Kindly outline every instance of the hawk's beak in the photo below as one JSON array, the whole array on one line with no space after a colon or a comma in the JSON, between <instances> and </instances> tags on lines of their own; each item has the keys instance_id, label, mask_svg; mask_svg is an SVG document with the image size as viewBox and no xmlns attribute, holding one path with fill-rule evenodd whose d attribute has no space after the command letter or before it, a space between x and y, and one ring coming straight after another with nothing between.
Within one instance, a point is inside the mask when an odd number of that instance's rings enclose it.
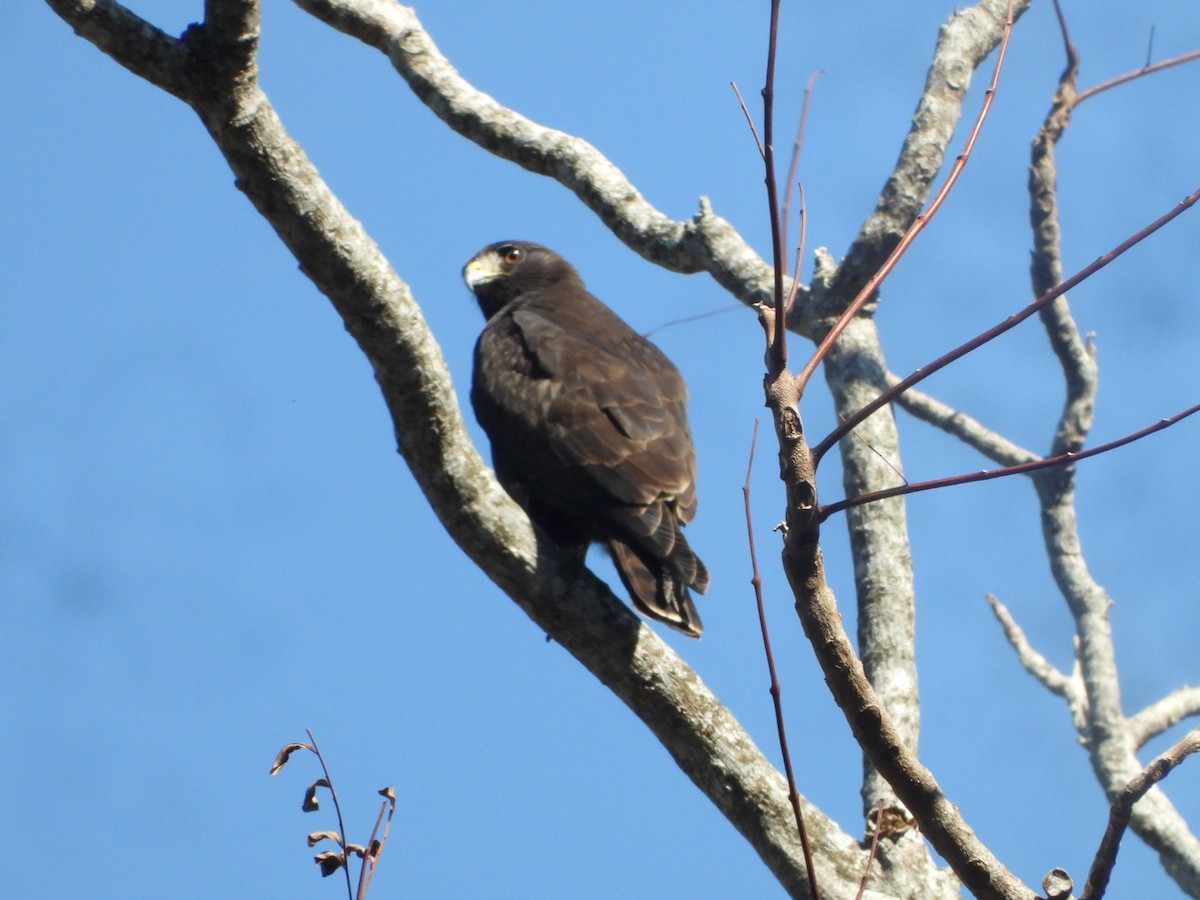
<instances>
[{"instance_id":1,"label":"hawk's beak","mask_svg":"<svg viewBox=\"0 0 1200 900\"><path fill-rule=\"evenodd\" d=\"M463 267L463 277L469 289L474 292L478 286L491 282L503 274L497 265L498 261L495 255L490 253L477 256L472 259Z\"/></svg>"}]
</instances>

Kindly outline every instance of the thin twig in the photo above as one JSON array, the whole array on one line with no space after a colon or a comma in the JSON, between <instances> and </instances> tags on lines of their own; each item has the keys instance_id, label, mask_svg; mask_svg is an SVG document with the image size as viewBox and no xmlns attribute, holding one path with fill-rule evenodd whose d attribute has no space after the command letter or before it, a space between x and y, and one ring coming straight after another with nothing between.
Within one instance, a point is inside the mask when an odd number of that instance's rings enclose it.
<instances>
[{"instance_id":1,"label":"thin twig","mask_svg":"<svg viewBox=\"0 0 1200 900\"><path fill-rule=\"evenodd\" d=\"M382 804L364 851L356 896L356 900L364 899L375 864L374 845L376 835L387 809L386 799Z\"/></svg>"},{"instance_id":2,"label":"thin twig","mask_svg":"<svg viewBox=\"0 0 1200 900\"><path fill-rule=\"evenodd\" d=\"M766 189L771 229L774 291L774 333L769 351L770 376L774 378L787 369L786 322L783 287L786 264L774 153L774 83L779 17L781 0L771 0L770 24L765 82L762 90L763 106L763 141Z\"/></svg>"},{"instance_id":3,"label":"thin twig","mask_svg":"<svg viewBox=\"0 0 1200 900\"><path fill-rule=\"evenodd\" d=\"M1200 727L1191 731L1165 752L1156 758L1123 789L1113 799L1107 828L1088 875L1080 900L1099 900L1104 894L1115 863L1122 838L1131 818L1133 806L1154 786L1164 778L1188 756L1200 750Z\"/></svg>"},{"instance_id":4,"label":"thin twig","mask_svg":"<svg viewBox=\"0 0 1200 900\"><path fill-rule=\"evenodd\" d=\"M875 827L873 831L871 843L863 874L855 900L861 900L866 889L871 868L877 852L880 834L882 830L882 817L884 806L883 797L878 802L875 811Z\"/></svg>"},{"instance_id":5,"label":"thin twig","mask_svg":"<svg viewBox=\"0 0 1200 900\"><path fill-rule=\"evenodd\" d=\"M358 892L356 900L364 900L380 856L386 844L395 807L395 795L392 786L378 791L385 797L368 841L359 880ZM376 839L381 823L384 824L384 832L376 845Z\"/></svg>"},{"instance_id":6,"label":"thin twig","mask_svg":"<svg viewBox=\"0 0 1200 900\"><path fill-rule=\"evenodd\" d=\"M1018 325L1058 297L1072 289L1193 206L1200 198L1200 188L1177 203L1172 209L1097 259L1014 315L925 366L920 368L885 391L852 415L847 417L827 436L813 448L813 456L818 463L824 454L848 432L879 409L892 401L910 387L922 381L939 370Z\"/></svg>"},{"instance_id":7,"label":"thin twig","mask_svg":"<svg viewBox=\"0 0 1200 900\"><path fill-rule=\"evenodd\" d=\"M789 316L799 290L804 252L806 242L807 226L806 204L803 183L797 183L799 198L799 220L800 234L795 256L792 285L784 306L784 319Z\"/></svg>"},{"instance_id":8,"label":"thin twig","mask_svg":"<svg viewBox=\"0 0 1200 900\"><path fill-rule=\"evenodd\" d=\"M1006 638L1017 654L1018 659L1027 672L1040 682L1043 686L1056 695L1067 697L1077 683L1051 663L1046 657L1032 646L1023 630L1005 605L995 595L988 593L985 598L1005 633Z\"/></svg>"},{"instance_id":9,"label":"thin twig","mask_svg":"<svg viewBox=\"0 0 1200 900\"><path fill-rule=\"evenodd\" d=\"M770 693L772 697L780 746L788 788L789 799L793 810L804 857L813 900L821 900L810 845L805 825L800 796L796 784L786 734L781 699L781 688L777 677L767 623L762 588L762 582L757 561L750 496L750 482L757 439L759 421L755 419L743 492L752 574L751 583L754 589L760 627L770 680Z\"/></svg>"},{"instance_id":10,"label":"thin twig","mask_svg":"<svg viewBox=\"0 0 1200 900\"><path fill-rule=\"evenodd\" d=\"M1167 428L1200 411L1200 404L1196 404L1179 413L1162 419L1149 426L1117 439L1086 450L1075 451L992 470L988 470L912 483L859 495L821 507L820 521L824 522L829 516L846 509L883 499L961 484L966 484L1019 474L1027 474L1039 470L1072 463L1113 450Z\"/></svg>"},{"instance_id":11,"label":"thin twig","mask_svg":"<svg viewBox=\"0 0 1200 900\"><path fill-rule=\"evenodd\" d=\"M1139 69L1114 77L1093 86L1079 93L1075 102L1076 107L1086 99L1104 91L1140 77L1200 58L1200 48L1152 64L1148 64Z\"/></svg>"},{"instance_id":12,"label":"thin twig","mask_svg":"<svg viewBox=\"0 0 1200 900\"><path fill-rule=\"evenodd\" d=\"M991 81L985 92L983 102L962 151L957 157L944 183L926 209L918 215L880 268L866 283L822 340L796 378L798 390L802 394L816 369L845 328L874 294L913 242L937 212L955 184L968 161L976 140L989 111L996 92L1014 20L1013 2L1009 1L1008 14Z\"/></svg>"},{"instance_id":13,"label":"thin twig","mask_svg":"<svg viewBox=\"0 0 1200 900\"><path fill-rule=\"evenodd\" d=\"M752 116L744 100L736 83L731 81L730 85L736 96L752 135L754 138L761 157L765 158L765 154L763 144L758 132Z\"/></svg>"},{"instance_id":14,"label":"thin twig","mask_svg":"<svg viewBox=\"0 0 1200 900\"><path fill-rule=\"evenodd\" d=\"M345 876L347 893L349 900L353 900L354 896L349 869L349 861L346 849L346 831L338 797L327 765L311 730L306 727L306 732L309 737L313 752L316 756L322 768L331 796L339 826L339 842L343 863L342 868Z\"/></svg>"},{"instance_id":15,"label":"thin twig","mask_svg":"<svg viewBox=\"0 0 1200 900\"><path fill-rule=\"evenodd\" d=\"M692 323L712 317L737 311L744 309L743 305L734 303L700 313L668 320L643 333L642 336L648 338L658 332L673 326Z\"/></svg>"},{"instance_id":16,"label":"thin twig","mask_svg":"<svg viewBox=\"0 0 1200 900\"><path fill-rule=\"evenodd\" d=\"M1011 465L1040 458L1037 454L1018 445L990 429L974 418L915 388L911 388L895 399L896 404L916 418L929 424L958 439L1000 465ZM889 385L900 382L900 377L889 371L884 376ZM856 438L858 432L851 432Z\"/></svg>"},{"instance_id":17,"label":"thin twig","mask_svg":"<svg viewBox=\"0 0 1200 900\"><path fill-rule=\"evenodd\" d=\"M788 237L788 228L793 187L797 185L797 176L798 164L802 148L811 96L815 81L823 73L818 71L810 75L804 91L796 137L794 142L787 176L785 180L786 185L781 217L783 238L782 242L785 248L789 246ZM794 279L799 279L801 254L798 250L796 263L793 272ZM793 297L797 289L794 280L792 291ZM801 224L803 228L803 211L801 211ZM801 209L803 210L803 198L801 194Z\"/></svg>"}]
</instances>

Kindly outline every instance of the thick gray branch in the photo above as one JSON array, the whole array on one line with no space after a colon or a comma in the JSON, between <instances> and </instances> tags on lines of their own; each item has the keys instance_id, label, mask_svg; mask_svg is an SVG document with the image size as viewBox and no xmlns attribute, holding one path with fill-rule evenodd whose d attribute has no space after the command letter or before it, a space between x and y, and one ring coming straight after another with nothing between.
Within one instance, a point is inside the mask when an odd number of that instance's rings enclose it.
<instances>
[{"instance_id":1,"label":"thick gray branch","mask_svg":"<svg viewBox=\"0 0 1200 900\"><path fill-rule=\"evenodd\" d=\"M884 187L875 210L866 220L843 262L834 269L829 258L819 253L808 314L816 319L811 328L818 336L844 310L898 242L923 207L961 115L962 105L974 68L999 44L1007 17L1007 0L984 0L976 6L955 12L941 29L923 92L895 167ZM915 752L919 730L919 703L914 646L915 596L904 502L898 497L853 508L846 514L855 564L860 653L867 674L906 745ZM877 332L871 319L862 317L848 327L823 363L838 416L850 416L887 387L887 366ZM850 497L895 485L902 478L898 434L891 408L878 411L841 442L844 491ZM863 813L882 802L890 808L898 805L894 792L864 758ZM1028 2L1016 4L1018 15Z\"/></svg>"},{"instance_id":2,"label":"thick gray branch","mask_svg":"<svg viewBox=\"0 0 1200 900\"><path fill-rule=\"evenodd\" d=\"M164 78L182 89L235 174L240 188L281 237L316 286L329 298L373 367L394 423L399 449L440 520L464 550L532 619L612 690L648 725L684 770L750 842L792 896L806 896L805 879L783 780L733 717L686 664L597 580L533 531L527 517L496 482L471 443L460 414L444 359L410 292L361 226L331 193L301 149L287 133L254 77L252 51L257 41L256 5L222 2L221 27L195 26L186 34L186 54ZM818 854L819 878L838 896L851 896L863 869L863 850L809 803L805 812ZM110 26L99 39L113 58L137 72L148 27L135 22ZM94 10L113 4L58 3L55 10L72 24L95 22ZM163 35L160 55L178 45ZM109 8L109 22L127 22Z\"/></svg>"},{"instance_id":3,"label":"thick gray branch","mask_svg":"<svg viewBox=\"0 0 1200 900\"><path fill-rule=\"evenodd\" d=\"M620 240L643 257L669 270L685 273L708 271L716 281L745 303L769 302L773 289L773 271L725 220L714 214L706 201L692 221L672 220L647 201L618 168L588 141L536 123L507 107L466 81L442 54L410 8L385 0L295 0L297 5L319 19L385 54L418 98L455 131L490 152L535 173L551 177L569 189L605 223ZM803 305L805 292L801 291L797 305Z\"/></svg>"},{"instance_id":4,"label":"thick gray branch","mask_svg":"<svg viewBox=\"0 0 1200 900\"><path fill-rule=\"evenodd\" d=\"M76 34L84 38L136 75L184 100L188 80L184 77L185 50L179 40L168 35L117 3L88 0L47 0L48 5L74 28Z\"/></svg>"},{"instance_id":5,"label":"thick gray branch","mask_svg":"<svg viewBox=\"0 0 1200 900\"><path fill-rule=\"evenodd\" d=\"M1110 798L1116 798L1143 770L1135 754L1140 744L1138 732L1131 728L1122 711L1119 678L1109 616L1111 599L1092 576L1084 558L1078 528L1074 489L1074 466L1037 472L1033 477L1039 499L1044 542L1055 580L1075 620L1077 664L1086 696L1085 717L1080 722L1078 704L1072 704L1072 712L1098 780ZM1030 269L1033 293L1039 296L1061 282L1062 271L1055 156L1056 144L1068 125L1075 102L1078 59L1068 40L1068 58L1049 111L1032 145L1029 185L1034 246ZM1040 313L1048 338L1063 370L1067 396L1051 444L1052 455L1083 447L1092 423L1098 380L1092 349L1080 334L1065 296L1060 296ZM1200 843L1162 791L1153 787L1131 811L1130 824L1135 833L1159 854L1165 868L1191 896L1200 896Z\"/></svg>"}]
</instances>

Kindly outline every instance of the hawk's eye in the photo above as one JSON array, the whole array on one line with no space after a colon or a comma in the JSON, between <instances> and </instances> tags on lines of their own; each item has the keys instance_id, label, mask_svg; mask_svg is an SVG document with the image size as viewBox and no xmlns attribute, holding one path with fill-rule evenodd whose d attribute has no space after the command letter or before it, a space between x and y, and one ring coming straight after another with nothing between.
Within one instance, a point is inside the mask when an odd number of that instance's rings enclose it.
<instances>
[{"instance_id":1,"label":"hawk's eye","mask_svg":"<svg viewBox=\"0 0 1200 900\"><path fill-rule=\"evenodd\" d=\"M524 252L521 248L514 246L501 247L500 254L503 262L508 265L514 265L522 260Z\"/></svg>"}]
</instances>

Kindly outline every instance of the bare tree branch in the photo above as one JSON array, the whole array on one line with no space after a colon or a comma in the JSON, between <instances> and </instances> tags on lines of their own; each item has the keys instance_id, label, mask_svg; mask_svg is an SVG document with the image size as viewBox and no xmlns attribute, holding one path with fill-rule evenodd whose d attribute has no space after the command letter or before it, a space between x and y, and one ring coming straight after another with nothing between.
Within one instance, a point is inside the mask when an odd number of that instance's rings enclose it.
<instances>
[{"instance_id":1,"label":"bare tree branch","mask_svg":"<svg viewBox=\"0 0 1200 900\"><path fill-rule=\"evenodd\" d=\"M1079 721L1077 704L1072 704L1072 714L1099 781L1111 798L1116 796L1142 770L1134 752L1138 744L1129 731L1121 707L1120 684L1108 613L1112 600L1091 575L1083 555L1075 505L1074 466L1039 471L1032 476L1039 499L1044 542L1054 577L1076 623L1076 657L1086 696L1084 721ZM1059 290L1061 295L1038 311L1064 373L1066 397L1052 443L1051 455L1078 450L1084 444L1092 422L1097 384L1096 368L1091 348L1080 335L1061 287L1077 279L1062 282L1061 241L1057 209L1055 146L1069 123L1076 100L1076 82L1079 59L1059 10L1067 61L1045 121L1033 143L1029 185L1034 243L1031 276L1034 295L1046 296L1046 291ZM1132 814L1133 831L1161 855L1165 868L1186 892L1200 896L1200 843L1163 793L1154 790Z\"/></svg>"},{"instance_id":2,"label":"bare tree branch","mask_svg":"<svg viewBox=\"0 0 1200 900\"><path fill-rule=\"evenodd\" d=\"M957 410L929 395L914 388L909 388L897 397L895 403L913 416L955 437L1001 465L1010 466L1031 462L1039 458L1036 454L1015 444L970 416ZM886 382L890 387L900 382L902 378L889 371L886 375Z\"/></svg>"},{"instance_id":3,"label":"bare tree branch","mask_svg":"<svg viewBox=\"0 0 1200 900\"><path fill-rule=\"evenodd\" d=\"M1063 27L1068 60L1049 112L1033 142L1028 187L1031 199L1030 214L1034 245L1031 261L1031 279L1034 297L1040 297L1062 283L1061 240L1057 202L1055 150L1059 139L1068 125L1075 100L1079 62L1077 54ZM1083 340L1071 314L1066 295L1062 293L1049 304L1039 309L1039 315L1064 374L1067 395L1049 456L1081 449L1092 424L1097 386L1097 371L1091 347Z\"/></svg>"},{"instance_id":4,"label":"bare tree branch","mask_svg":"<svg viewBox=\"0 0 1200 900\"><path fill-rule=\"evenodd\" d=\"M1104 895L1117 855L1125 828L1129 825L1134 807L1152 788L1165 777L1188 756L1200 750L1200 729L1195 729L1154 760L1122 789L1113 800L1108 827L1094 861L1080 900L1098 900Z\"/></svg>"},{"instance_id":5,"label":"bare tree branch","mask_svg":"<svg viewBox=\"0 0 1200 900\"><path fill-rule=\"evenodd\" d=\"M418 98L455 131L494 154L535 173L551 177L569 189L631 249L660 266L681 273L709 272L717 282L747 304L768 301L772 293L773 271L725 220L715 215L705 200L696 216L688 222L675 221L648 203L617 167L587 141L533 122L468 83L441 53L411 9L387 0L295 0L298 6L338 30L384 53Z\"/></svg>"},{"instance_id":6,"label":"bare tree branch","mask_svg":"<svg viewBox=\"0 0 1200 900\"><path fill-rule=\"evenodd\" d=\"M914 113L912 126L900 151L897 163L883 188L877 206L865 222L840 267L832 291L836 297L851 299L882 263L925 204L931 186L945 159L946 150L958 124L964 99L974 71L999 44L1008 12L1008 0L983 0L974 6L958 9L940 31L923 92ZM1014 15L1019 19L1029 6L1028 0L1014 3ZM818 314L829 315L830 311L822 308Z\"/></svg>"},{"instance_id":7,"label":"bare tree branch","mask_svg":"<svg viewBox=\"0 0 1200 900\"><path fill-rule=\"evenodd\" d=\"M1104 91L1129 81L1188 62L1200 59L1200 50L1193 50L1143 67L1137 70L1106 80L1080 92L1076 99L1076 106L1091 97Z\"/></svg>"},{"instance_id":8,"label":"bare tree branch","mask_svg":"<svg viewBox=\"0 0 1200 900\"><path fill-rule=\"evenodd\" d=\"M246 30L239 34L193 25L176 78L236 176L238 186L273 227L317 286L330 300L373 367L395 425L399 449L438 517L465 552L543 628L612 690L649 726L684 770L750 842L785 887L795 896L807 896L799 847L790 822L786 786L735 719L682 660L588 572L534 532L525 514L496 482L468 438L443 358L410 291L363 229L332 194L301 149L287 133L254 76L252 59L237 69L210 57L231 44L253 48L257 39L257 16L222 18L221 24L241 21ZM805 812L814 843L821 848L816 865L826 883L857 884L865 852L811 804ZM113 58L137 66L145 27L113 15L101 38ZM85 23L93 8L115 5L96 1L55 7L70 24ZM234 12L256 10L255 4L221 4Z\"/></svg>"},{"instance_id":9,"label":"bare tree branch","mask_svg":"<svg viewBox=\"0 0 1200 900\"><path fill-rule=\"evenodd\" d=\"M815 900L820 900L819 878L815 876L810 842L807 833L801 799L796 783L787 737L782 702L782 691L778 680L767 620L760 572L758 566L751 503L751 480L759 423L756 418L752 436L746 476L742 489L747 528L747 539L752 575L751 582L754 592L758 617L767 665L779 743L791 803L802 849L811 892ZM871 856L875 853L872 847Z\"/></svg>"},{"instance_id":10,"label":"bare tree branch","mask_svg":"<svg viewBox=\"0 0 1200 900\"><path fill-rule=\"evenodd\" d=\"M184 75L186 51L180 40L170 36L116 2L90 2L86 0L47 0L48 5L59 15L70 23L77 33L134 74L184 100L188 83Z\"/></svg>"},{"instance_id":11,"label":"bare tree branch","mask_svg":"<svg viewBox=\"0 0 1200 900\"><path fill-rule=\"evenodd\" d=\"M818 251L811 302L796 309L801 321L812 321L800 331L819 335L842 313L923 207L960 118L962 105L973 71L1000 42L1009 8L1006 0L984 0L975 6L956 11L941 29L923 91L895 167L884 186L877 207L867 219L843 261L837 266L827 254ZM920 718L915 650L915 592L904 502L895 498L848 513L847 522L855 568L859 652L867 675L907 746L916 750ZM854 318L824 360L825 376L839 417L850 416L884 390L887 367L876 326L868 314ZM891 485L902 468L894 416L889 408L869 418L859 430L860 440L844 440L840 446L845 494L852 496ZM881 801L888 810L898 806L896 793L865 758L861 808L865 819ZM921 846L902 841L882 847L885 863L910 853L912 862L925 851ZM1018 15L1029 5L1016 3Z\"/></svg>"},{"instance_id":12,"label":"bare tree branch","mask_svg":"<svg viewBox=\"0 0 1200 900\"><path fill-rule=\"evenodd\" d=\"M1034 898L1034 894L1004 867L973 832L931 774L906 745L872 687L842 625L833 595L825 580L823 562L812 520L811 492L811 468L807 473L790 471L785 475L789 493L787 538L784 553L784 566L797 597L797 610L827 680L861 747L921 826L923 832L975 897L986 898Z\"/></svg>"},{"instance_id":13,"label":"bare tree branch","mask_svg":"<svg viewBox=\"0 0 1200 900\"><path fill-rule=\"evenodd\" d=\"M796 376L801 396L815 370L850 320L862 310L897 264L906 251L935 216L953 189L966 165L994 99L1012 26L1010 3L1004 26L991 81L985 92L983 102L962 150L955 160L944 182L926 208L909 223L899 241L842 312L836 322L822 335L817 347Z\"/></svg>"},{"instance_id":14,"label":"bare tree branch","mask_svg":"<svg viewBox=\"0 0 1200 900\"><path fill-rule=\"evenodd\" d=\"M1084 450L1063 452L1058 455L1015 464L1000 469L975 471L917 482L910 482L844 499L821 507L820 519L823 521L838 512L887 499L937 489L1022 474L1031 474L1055 468L1073 467L1076 462L1106 453L1149 436L1200 412L1200 404L1196 404L1172 416L1162 418L1151 425L1117 439Z\"/></svg>"},{"instance_id":15,"label":"bare tree branch","mask_svg":"<svg viewBox=\"0 0 1200 900\"><path fill-rule=\"evenodd\" d=\"M1010 644L1016 652L1019 660L1026 671L1051 692L1064 698L1073 712L1077 713L1077 720L1083 721L1085 713L1087 700L1080 675L1077 669L1068 675L1058 669L1030 644L1025 634L1006 606L990 593L986 598L994 614L1001 625Z\"/></svg>"},{"instance_id":16,"label":"bare tree branch","mask_svg":"<svg viewBox=\"0 0 1200 900\"><path fill-rule=\"evenodd\" d=\"M866 757L920 826L925 835L975 897L1031 900L1034 895L981 842L902 736L875 690L844 629L835 598L826 580L819 540L820 508L817 499L814 458L808 447L798 410L799 385L785 369L766 379L767 406L771 411L780 448L781 475L787 495L783 565L796 600L796 611L836 701ZM759 308L768 345L775 337L772 307Z\"/></svg>"},{"instance_id":17,"label":"bare tree branch","mask_svg":"<svg viewBox=\"0 0 1200 900\"><path fill-rule=\"evenodd\" d=\"M1134 746L1139 748L1185 719L1200 716L1200 688L1184 685L1127 719L1127 729Z\"/></svg>"}]
</instances>

